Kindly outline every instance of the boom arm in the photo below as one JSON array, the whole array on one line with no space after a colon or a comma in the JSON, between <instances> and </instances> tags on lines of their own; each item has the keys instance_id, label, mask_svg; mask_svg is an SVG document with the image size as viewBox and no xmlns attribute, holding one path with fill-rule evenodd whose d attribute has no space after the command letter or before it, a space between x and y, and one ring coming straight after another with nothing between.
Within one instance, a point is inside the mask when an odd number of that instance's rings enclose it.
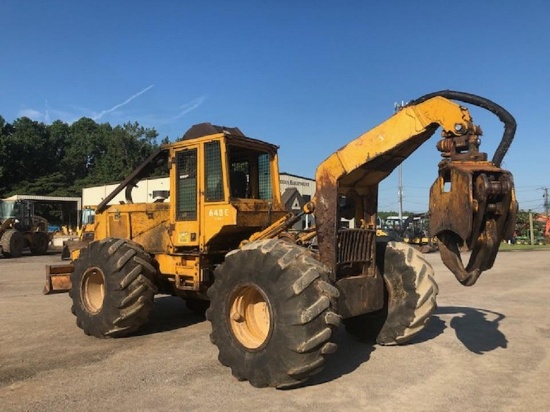
<instances>
[{"instance_id":1,"label":"boom arm","mask_svg":"<svg viewBox=\"0 0 550 412\"><path fill-rule=\"evenodd\" d=\"M386 121L341 148L319 165L316 174L315 214L321 260L336 273L341 256L338 239L338 230L340 198L344 197L352 203L353 215L366 231L374 229L377 207L378 184L435 132L441 126L443 139L437 145L444 159L440 164L439 178L431 189L430 212L436 223L430 226L432 235L437 235L443 243L442 254L443 261L463 284L468 285L475 283L481 271L491 267L501 239L510 232L517 207L511 174L497 167L514 137L515 122L509 113L489 100L465 93L444 91L432 94L409 104ZM481 130L474 125L467 109L449 100L445 96L489 109L506 123L505 137L495 155L498 159L495 163L486 161L486 155L478 151ZM473 251L470 263L465 270L462 264L457 247L465 241ZM374 247L365 260L373 268ZM460 203L462 210L455 209ZM488 211L486 204L492 204ZM452 189L447 190L448 183Z\"/></svg>"}]
</instances>

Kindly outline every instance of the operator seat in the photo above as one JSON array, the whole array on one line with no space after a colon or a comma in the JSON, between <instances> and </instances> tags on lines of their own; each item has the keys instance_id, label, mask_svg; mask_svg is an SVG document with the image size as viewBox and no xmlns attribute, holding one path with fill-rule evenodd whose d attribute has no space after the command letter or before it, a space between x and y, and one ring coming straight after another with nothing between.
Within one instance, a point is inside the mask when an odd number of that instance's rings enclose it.
<instances>
[{"instance_id":1,"label":"operator seat","mask_svg":"<svg viewBox=\"0 0 550 412\"><path fill-rule=\"evenodd\" d=\"M244 172L235 170L231 171L230 178L230 191L231 197L238 198L247 198L247 176Z\"/></svg>"}]
</instances>

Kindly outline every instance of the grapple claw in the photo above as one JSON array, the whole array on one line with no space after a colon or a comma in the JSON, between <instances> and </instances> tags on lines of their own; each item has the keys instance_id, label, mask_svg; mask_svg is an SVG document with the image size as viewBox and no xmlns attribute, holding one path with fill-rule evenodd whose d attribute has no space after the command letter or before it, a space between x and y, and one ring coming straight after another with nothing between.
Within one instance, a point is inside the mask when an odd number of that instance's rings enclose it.
<instances>
[{"instance_id":1,"label":"grapple claw","mask_svg":"<svg viewBox=\"0 0 550 412\"><path fill-rule=\"evenodd\" d=\"M430 232L432 236L437 236L440 241L440 251L443 262L455 276L460 283L466 286L474 285L482 272L492 267L501 241L512 237L518 205L515 198L512 175L507 171L495 166L492 162L482 161L448 161L441 165L438 178L432 186L430 193ZM465 268L460 255L461 248L469 249L471 253L468 264Z\"/></svg>"},{"instance_id":2,"label":"grapple claw","mask_svg":"<svg viewBox=\"0 0 550 412\"><path fill-rule=\"evenodd\" d=\"M454 232L446 231L439 234L438 238L441 242L439 246L440 254L443 262L455 275L455 276L460 283L465 286L471 286L475 284L482 272L478 267L470 271L464 268L460 253L460 244L462 244L462 240Z\"/></svg>"}]
</instances>

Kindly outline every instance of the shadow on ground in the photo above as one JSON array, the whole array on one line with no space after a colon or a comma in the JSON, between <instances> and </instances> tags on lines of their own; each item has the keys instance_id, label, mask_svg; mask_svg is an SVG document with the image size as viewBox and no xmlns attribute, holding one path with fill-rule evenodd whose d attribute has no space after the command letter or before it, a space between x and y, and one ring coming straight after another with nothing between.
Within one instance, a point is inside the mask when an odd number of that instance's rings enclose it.
<instances>
[{"instance_id":1,"label":"shadow on ground","mask_svg":"<svg viewBox=\"0 0 550 412\"><path fill-rule=\"evenodd\" d=\"M336 353L328 358L325 368L318 374L313 376L301 386L304 387L318 385L335 380L356 370L360 365L369 360L371 354L375 349L374 344L361 342L347 333L344 328L340 328L337 332L334 341L338 345L338 349Z\"/></svg>"},{"instance_id":2,"label":"shadow on ground","mask_svg":"<svg viewBox=\"0 0 550 412\"><path fill-rule=\"evenodd\" d=\"M476 354L482 354L500 347L507 348L507 339L499 329L499 324L505 316L499 313L477 308L448 306L438 308L432 316L427 327L410 341L410 345L419 344L433 339L442 334L449 325L454 330L457 337L467 349ZM360 365L369 360L371 354L376 348L375 343L364 343L349 335L342 326L335 334L334 342L338 345L338 351L328 358L326 366L319 374L314 376L306 382L304 386L313 386L335 380L356 370ZM145 335L165 332L193 325L205 321L205 317L192 311L187 308L184 300L177 297L165 296L155 298L155 307L149 322L139 331L138 335ZM448 315L452 316L450 321L443 320Z\"/></svg>"},{"instance_id":3,"label":"shadow on ground","mask_svg":"<svg viewBox=\"0 0 550 412\"><path fill-rule=\"evenodd\" d=\"M453 315L449 325L455 332L457 337L467 349L476 354L482 354L496 349L500 347L507 348L507 340L505 336L499 329L499 323L506 317L502 314L478 308L460 307L449 306L451 307L439 307L431 318L427 327L410 341L408 345L420 344L435 338L443 333L447 327L446 322L441 318L446 315ZM326 366L319 374L314 376L306 382L304 386L311 386L329 382L352 372L369 359L371 354L376 348L375 343L363 343L345 332L343 327L337 333L334 341L338 344L338 351L328 359Z\"/></svg>"},{"instance_id":4,"label":"shadow on ground","mask_svg":"<svg viewBox=\"0 0 550 412\"><path fill-rule=\"evenodd\" d=\"M205 317L192 311L187 308L184 300L178 297L168 296L155 297L155 306L148 323L143 326L136 335L146 335L165 332L193 325L205 321Z\"/></svg>"},{"instance_id":5,"label":"shadow on ground","mask_svg":"<svg viewBox=\"0 0 550 412\"><path fill-rule=\"evenodd\" d=\"M410 344L415 344L430 340L438 336L447 328L447 323L441 318L447 315L453 315L448 325L454 330L457 337L464 345L470 351L477 354L482 354L493 350L500 347L507 348L507 340L505 336L499 329L499 324L505 317L503 314L483 309L466 307L446 306L448 307L439 307L432 316L428 325L421 333L411 340Z\"/></svg>"},{"instance_id":6,"label":"shadow on ground","mask_svg":"<svg viewBox=\"0 0 550 412\"><path fill-rule=\"evenodd\" d=\"M484 309L476 308L448 306L450 307L440 307L436 311L430 322L438 323L437 319L444 324L444 322L439 319L439 315L453 315L449 325L455 332L457 337L464 345L470 351L477 354L482 354L500 348L506 348L508 342L505 336L499 329L499 324L505 317L503 314ZM428 332L431 326L425 331Z\"/></svg>"}]
</instances>

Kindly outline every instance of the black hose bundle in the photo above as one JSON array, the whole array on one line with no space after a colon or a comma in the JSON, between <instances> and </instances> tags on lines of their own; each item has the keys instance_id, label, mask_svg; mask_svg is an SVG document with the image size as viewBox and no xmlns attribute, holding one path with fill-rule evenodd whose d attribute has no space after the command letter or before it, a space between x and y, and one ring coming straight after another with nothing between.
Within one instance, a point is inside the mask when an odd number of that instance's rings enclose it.
<instances>
[{"instance_id":1,"label":"black hose bundle","mask_svg":"<svg viewBox=\"0 0 550 412\"><path fill-rule=\"evenodd\" d=\"M493 156L492 162L499 167L512 142L516 132L517 124L513 116L504 108L490 100L473 94L463 92L448 90L444 90L427 94L408 103L408 105L415 105L423 102L431 98L439 96L449 99L456 100L483 108L495 114L504 125L505 130L503 134L502 139Z\"/></svg>"}]
</instances>

